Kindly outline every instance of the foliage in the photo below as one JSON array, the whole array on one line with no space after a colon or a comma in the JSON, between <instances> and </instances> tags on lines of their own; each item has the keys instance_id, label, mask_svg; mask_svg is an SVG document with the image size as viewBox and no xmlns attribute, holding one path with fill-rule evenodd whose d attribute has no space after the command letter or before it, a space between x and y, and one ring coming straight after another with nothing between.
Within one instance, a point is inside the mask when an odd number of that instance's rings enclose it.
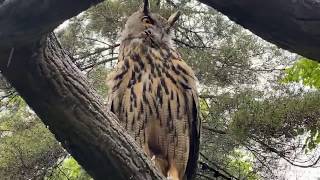
<instances>
[{"instance_id":1,"label":"foliage","mask_svg":"<svg viewBox=\"0 0 320 180\"><path fill-rule=\"evenodd\" d=\"M203 123L203 134L202 144L203 148L202 152L212 161L227 169L231 167L228 157L232 157L234 150L241 149L248 153L247 156L253 156L254 166L254 172L259 171L259 178L267 178L278 179L277 175L271 170L277 168L279 159L284 159L291 164L295 164L300 160L296 157L307 145L313 148L308 150L313 150L317 147L314 142L319 136L309 137L306 145L305 139L306 135L311 131L319 129L319 115L320 111L318 110L320 97L319 92L309 93L296 93L289 94L286 92L277 92L274 96L265 97L262 92L247 90L240 93L231 94L227 93L216 96L208 105L210 114L205 113L205 121ZM313 166L314 160L307 160L304 166ZM311 142L315 146L309 145Z\"/></svg>"},{"instance_id":2,"label":"foliage","mask_svg":"<svg viewBox=\"0 0 320 180\"><path fill-rule=\"evenodd\" d=\"M286 69L286 75L283 80L286 83L293 83L291 82L301 83L307 86L309 86L313 88L320 89L320 65L318 62L310 60L306 58L301 58L291 67ZM306 152L309 152L310 150L314 150L320 142L320 135L319 131L320 127L320 123L316 123L318 124L312 124L312 126L305 129L309 132L308 136L306 139Z\"/></svg>"},{"instance_id":3,"label":"foliage","mask_svg":"<svg viewBox=\"0 0 320 180\"><path fill-rule=\"evenodd\" d=\"M320 87L320 66L318 62L310 60L305 58L301 58L291 67L286 69L286 75L283 81L288 83L291 82L302 82L304 85L312 87L319 89Z\"/></svg>"},{"instance_id":4,"label":"foliage","mask_svg":"<svg viewBox=\"0 0 320 180\"><path fill-rule=\"evenodd\" d=\"M6 105L6 110L1 112L0 119L0 176L4 179L27 179L44 177L50 167L55 163L57 159L65 153L63 149L58 144L51 133L48 130L27 106L25 102L18 96L13 96L0 102L2 106Z\"/></svg>"},{"instance_id":5,"label":"foliage","mask_svg":"<svg viewBox=\"0 0 320 180\"><path fill-rule=\"evenodd\" d=\"M65 159L56 167L55 167L53 172L48 176L44 179L48 179L55 180L53 179L60 180L93 180L81 167L74 158L70 157L69 157Z\"/></svg>"},{"instance_id":6,"label":"foliage","mask_svg":"<svg viewBox=\"0 0 320 180\"><path fill-rule=\"evenodd\" d=\"M243 152L242 152L239 150L235 150L230 156L231 161L230 162L230 171L234 173L235 174L240 173L236 176L240 179L255 180L260 179L260 177L255 173L253 168L254 166L251 160L249 159L254 159L249 157L248 157L247 153Z\"/></svg>"},{"instance_id":7,"label":"foliage","mask_svg":"<svg viewBox=\"0 0 320 180\"><path fill-rule=\"evenodd\" d=\"M316 92L314 93L310 93L303 95L284 97L280 98L274 97L269 98L263 101L255 100L249 100L251 101L239 105L237 112L234 114L232 123L230 125L234 133L236 131L235 138L250 138L259 137L259 139L268 139L267 145L271 147L277 146L277 153L285 153L289 142L297 137L305 134L311 131L311 136L308 140L308 146L311 151L316 148L315 144L318 138L318 130L320 126L319 115L320 115L319 106L320 94ZM286 143L281 146L281 141Z\"/></svg>"},{"instance_id":8,"label":"foliage","mask_svg":"<svg viewBox=\"0 0 320 180\"><path fill-rule=\"evenodd\" d=\"M106 77L108 73L108 71L104 68L100 66L94 69L87 74L91 84L92 84L92 87L96 90L99 95L105 98L106 98L108 90L108 87L106 85Z\"/></svg>"}]
</instances>

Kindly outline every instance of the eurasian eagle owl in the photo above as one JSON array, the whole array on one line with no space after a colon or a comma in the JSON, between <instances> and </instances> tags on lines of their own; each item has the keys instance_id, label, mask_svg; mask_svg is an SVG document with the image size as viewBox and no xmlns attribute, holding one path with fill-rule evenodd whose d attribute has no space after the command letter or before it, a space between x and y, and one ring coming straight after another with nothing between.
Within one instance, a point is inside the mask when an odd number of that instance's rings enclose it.
<instances>
[{"instance_id":1,"label":"eurasian eagle owl","mask_svg":"<svg viewBox=\"0 0 320 180\"><path fill-rule=\"evenodd\" d=\"M190 179L194 176L196 169L199 150L200 126L200 121L198 117L198 98L196 88L196 78L190 67L184 62L174 46L170 35L170 31L179 16L179 13L175 13L167 20L159 15L150 12L147 0L145 0L144 8L136 12L129 17L122 32L121 43L119 53L118 63L114 71L108 76L108 83L111 88L111 93L109 97L109 103L112 112L116 114L122 124L128 132L142 148L147 155L153 160L158 170L162 172L167 177L175 180Z\"/></svg>"}]
</instances>

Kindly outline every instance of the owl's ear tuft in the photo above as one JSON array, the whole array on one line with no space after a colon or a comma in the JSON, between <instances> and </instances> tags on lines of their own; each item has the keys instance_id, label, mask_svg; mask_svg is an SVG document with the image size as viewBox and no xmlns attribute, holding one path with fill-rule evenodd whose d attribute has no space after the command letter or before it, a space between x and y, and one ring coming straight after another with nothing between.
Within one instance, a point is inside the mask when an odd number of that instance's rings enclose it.
<instances>
[{"instance_id":1,"label":"owl's ear tuft","mask_svg":"<svg viewBox=\"0 0 320 180\"><path fill-rule=\"evenodd\" d=\"M145 16L148 16L149 12L149 6L150 8L149 1L150 0L144 0L143 12Z\"/></svg>"},{"instance_id":2,"label":"owl's ear tuft","mask_svg":"<svg viewBox=\"0 0 320 180\"><path fill-rule=\"evenodd\" d=\"M182 12L178 11L176 12L169 17L167 21L168 23L166 29L168 32L170 29L175 23L179 18L181 14L181 13Z\"/></svg>"}]
</instances>

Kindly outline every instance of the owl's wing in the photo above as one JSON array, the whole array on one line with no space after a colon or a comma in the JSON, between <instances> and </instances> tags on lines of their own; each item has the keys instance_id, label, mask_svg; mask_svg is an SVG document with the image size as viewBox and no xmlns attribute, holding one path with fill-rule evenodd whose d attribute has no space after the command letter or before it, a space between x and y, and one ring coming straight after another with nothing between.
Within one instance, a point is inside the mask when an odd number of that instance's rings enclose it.
<instances>
[{"instance_id":1,"label":"owl's wing","mask_svg":"<svg viewBox=\"0 0 320 180\"><path fill-rule=\"evenodd\" d=\"M198 95L196 89L193 88L192 90L188 92L191 98L191 102L190 102L189 106L191 109L191 118L189 118L190 124L191 125L190 130L190 145L189 156L186 171L186 176L188 180L190 179L194 179L197 169L197 162L199 154L200 135L201 123L199 115L199 110Z\"/></svg>"},{"instance_id":2,"label":"owl's wing","mask_svg":"<svg viewBox=\"0 0 320 180\"><path fill-rule=\"evenodd\" d=\"M189 153L187 165L184 177L184 180L187 179L187 180L194 179L197 169L197 163L199 155L200 133L201 125L201 121L199 115L199 108L198 95L196 85L197 78L195 77L194 73L190 67L181 59L180 55L176 52L177 53L172 55L177 58L173 58L173 63L176 69L180 71L179 76L177 76L178 82L186 82L182 89L185 94L185 98L187 98L186 104L188 111L187 110L189 129Z\"/></svg>"}]
</instances>

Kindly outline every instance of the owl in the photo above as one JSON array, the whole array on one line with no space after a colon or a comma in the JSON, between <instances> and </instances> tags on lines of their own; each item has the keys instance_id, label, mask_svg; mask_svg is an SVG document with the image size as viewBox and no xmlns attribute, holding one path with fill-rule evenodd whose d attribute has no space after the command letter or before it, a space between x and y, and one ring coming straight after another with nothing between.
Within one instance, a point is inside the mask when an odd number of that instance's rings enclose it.
<instances>
[{"instance_id":1,"label":"owl","mask_svg":"<svg viewBox=\"0 0 320 180\"><path fill-rule=\"evenodd\" d=\"M118 61L116 67L107 78L107 83L110 88L109 101L109 108L118 118L123 126L154 163L157 169L165 176L172 180L192 179L196 171L199 151L200 131L200 120L198 117L198 98L196 88L196 78L191 68L184 62L174 46L170 34L170 30L178 18L179 13L175 13L166 19L157 14L149 12L149 6L147 1L145 0L144 7L134 13L129 17L121 34L121 39Z\"/></svg>"}]
</instances>

